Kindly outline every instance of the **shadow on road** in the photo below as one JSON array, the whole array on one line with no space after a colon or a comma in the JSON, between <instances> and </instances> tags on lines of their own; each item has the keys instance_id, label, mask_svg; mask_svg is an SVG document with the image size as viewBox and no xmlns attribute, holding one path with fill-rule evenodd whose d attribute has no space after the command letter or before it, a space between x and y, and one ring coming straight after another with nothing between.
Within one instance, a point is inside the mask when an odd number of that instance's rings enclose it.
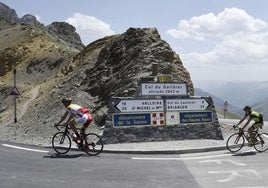
<instances>
[{"instance_id":1,"label":"shadow on road","mask_svg":"<svg viewBox=\"0 0 268 188\"><path fill-rule=\"evenodd\" d=\"M81 157L88 157L88 155L84 154L66 154L62 155L62 154L53 153L53 154L45 156L43 158L58 159L56 158L67 159L71 159Z\"/></svg>"},{"instance_id":2,"label":"shadow on road","mask_svg":"<svg viewBox=\"0 0 268 188\"><path fill-rule=\"evenodd\" d=\"M249 152L238 153L232 155L234 156L249 156L256 155L257 152L252 151L247 151Z\"/></svg>"}]
</instances>

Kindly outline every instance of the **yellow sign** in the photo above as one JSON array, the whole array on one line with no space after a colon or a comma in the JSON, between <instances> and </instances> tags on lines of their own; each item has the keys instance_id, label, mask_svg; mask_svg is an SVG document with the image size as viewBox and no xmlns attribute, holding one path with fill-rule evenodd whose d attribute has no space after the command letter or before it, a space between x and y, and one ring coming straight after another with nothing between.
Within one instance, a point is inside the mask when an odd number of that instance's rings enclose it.
<instances>
[{"instance_id":1,"label":"yellow sign","mask_svg":"<svg viewBox=\"0 0 268 188\"><path fill-rule=\"evenodd\" d=\"M159 76L158 78L158 82L162 82L160 83L166 82L170 82L171 78L170 76Z\"/></svg>"}]
</instances>

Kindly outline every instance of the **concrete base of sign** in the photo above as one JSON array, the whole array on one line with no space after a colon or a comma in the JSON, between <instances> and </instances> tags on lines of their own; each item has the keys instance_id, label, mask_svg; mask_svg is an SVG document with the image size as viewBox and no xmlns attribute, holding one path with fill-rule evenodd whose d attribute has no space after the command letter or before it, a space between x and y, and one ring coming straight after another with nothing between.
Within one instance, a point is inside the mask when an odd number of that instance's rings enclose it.
<instances>
[{"instance_id":1,"label":"concrete base of sign","mask_svg":"<svg viewBox=\"0 0 268 188\"><path fill-rule=\"evenodd\" d=\"M211 139L222 140L223 137L220 126L218 121L210 124L187 124L158 126L129 127L119 128L113 127L112 122L107 121L103 136L104 143L109 144L121 143L140 142L163 141L181 140L188 139Z\"/></svg>"}]
</instances>

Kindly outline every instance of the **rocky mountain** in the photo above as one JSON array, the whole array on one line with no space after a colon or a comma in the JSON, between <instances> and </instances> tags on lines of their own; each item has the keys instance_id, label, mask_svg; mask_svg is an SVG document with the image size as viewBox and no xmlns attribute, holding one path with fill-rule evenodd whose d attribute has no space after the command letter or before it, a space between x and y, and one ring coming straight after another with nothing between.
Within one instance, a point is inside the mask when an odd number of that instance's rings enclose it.
<instances>
[{"instance_id":1,"label":"rocky mountain","mask_svg":"<svg viewBox=\"0 0 268 188\"><path fill-rule=\"evenodd\" d=\"M25 15L21 18L18 17L16 11L13 9L12 9L6 5L0 2L0 17L1 17L8 21L12 23L22 23L34 25L44 25L37 21L36 17L30 14L27 14Z\"/></svg>"},{"instance_id":2,"label":"rocky mountain","mask_svg":"<svg viewBox=\"0 0 268 188\"><path fill-rule=\"evenodd\" d=\"M59 66L60 62L67 61L72 56L81 51L84 47L79 36L75 31L75 28L67 23L56 22L51 24L46 27L36 22L34 16L25 15L21 20L28 20L27 23L21 23L20 19L18 19L16 13L14 10L7 8L0 3L0 24L0 35L1 39L0 44L0 63L1 67L0 72L0 76L4 76L8 71L9 73L15 64L23 66L27 66L28 73L33 71L34 67L39 66L44 67L48 67L47 71L43 70L48 73L55 66ZM46 74L42 74L40 78L46 77ZM2 14L5 14L4 18Z\"/></svg>"},{"instance_id":3,"label":"rocky mountain","mask_svg":"<svg viewBox=\"0 0 268 188\"><path fill-rule=\"evenodd\" d=\"M11 21L9 22L13 23L19 22L19 19L15 10L0 2L0 16L6 20Z\"/></svg>"},{"instance_id":4,"label":"rocky mountain","mask_svg":"<svg viewBox=\"0 0 268 188\"><path fill-rule=\"evenodd\" d=\"M64 109L60 101L59 96L67 96L73 98L74 102L89 108L93 112L94 121L91 127L93 129L99 130L98 126L103 126L105 121L111 96L136 96L138 92L138 83L141 81L151 81L156 78L152 75L152 66L158 65L158 75L167 75L171 76L173 81L184 82L188 82L190 94L194 95L193 85L190 75L183 65L178 54L175 53L166 42L162 40L156 28L130 28L125 32L121 34L106 37L93 42L84 48L79 38L75 33L75 29L65 23L60 23L56 22L47 27L18 23L11 23L5 19L1 19L5 26L0 28L0 63L1 67L0 80L0 90L2 103L5 109L1 114L4 126L0 126L1 131L7 133L2 136L2 139L12 140L17 139L22 139L26 142L31 142L36 139L41 140L50 144L50 138L54 132L53 124L59 120L64 111ZM17 99L18 117L18 123L14 125L12 119L14 110L13 107L13 97L8 95L10 90L13 86L13 80L12 69L15 64L17 69L17 87L21 94ZM66 26L66 30L61 28Z\"/></svg>"}]
</instances>

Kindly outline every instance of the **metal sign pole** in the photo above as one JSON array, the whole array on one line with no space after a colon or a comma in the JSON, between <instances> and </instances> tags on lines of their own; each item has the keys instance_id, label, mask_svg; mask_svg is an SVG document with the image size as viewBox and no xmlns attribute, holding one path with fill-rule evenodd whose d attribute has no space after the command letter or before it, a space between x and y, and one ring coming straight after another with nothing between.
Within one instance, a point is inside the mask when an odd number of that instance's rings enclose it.
<instances>
[{"instance_id":1,"label":"metal sign pole","mask_svg":"<svg viewBox=\"0 0 268 188\"><path fill-rule=\"evenodd\" d=\"M14 123L17 123L17 109L16 100L17 96L15 94L14 97ZM14 77L14 89L16 86L16 65L15 63L13 71Z\"/></svg>"}]
</instances>

